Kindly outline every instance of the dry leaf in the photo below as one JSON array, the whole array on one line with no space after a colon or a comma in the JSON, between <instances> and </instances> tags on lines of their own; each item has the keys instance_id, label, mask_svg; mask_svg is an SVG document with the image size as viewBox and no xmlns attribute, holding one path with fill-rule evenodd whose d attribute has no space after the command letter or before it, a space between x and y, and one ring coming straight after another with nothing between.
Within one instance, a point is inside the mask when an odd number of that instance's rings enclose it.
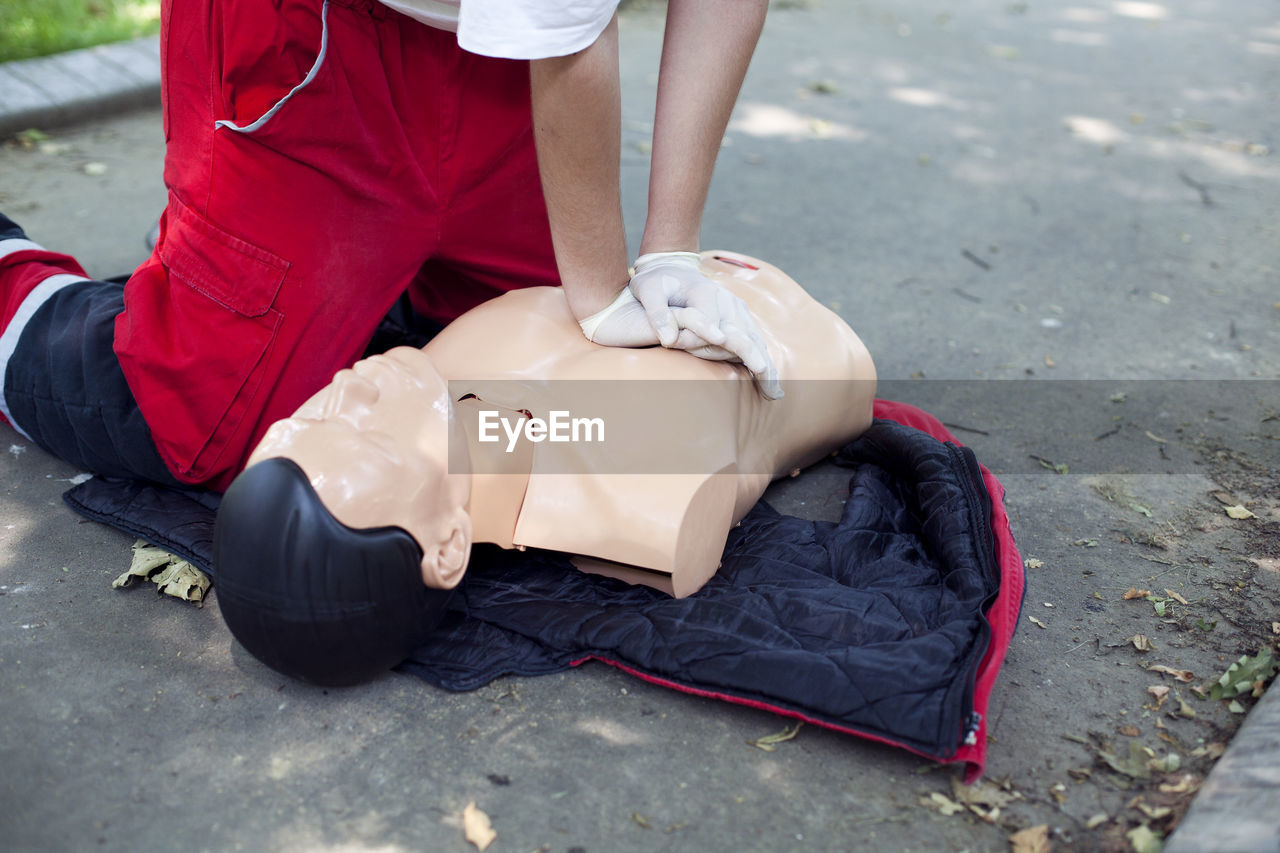
<instances>
[{"instance_id":1,"label":"dry leaf","mask_svg":"<svg viewBox=\"0 0 1280 853\"><path fill-rule=\"evenodd\" d=\"M1040 559L1034 558L1028 558L1024 560L1024 567L1028 569L1038 569L1043 567L1044 563Z\"/></svg>"},{"instance_id":2,"label":"dry leaf","mask_svg":"<svg viewBox=\"0 0 1280 853\"><path fill-rule=\"evenodd\" d=\"M464 809L463 818L464 837L466 841L476 846L477 850L483 852L495 839L497 834L492 828L488 815L477 807L474 801L470 801Z\"/></svg>"},{"instance_id":3,"label":"dry leaf","mask_svg":"<svg viewBox=\"0 0 1280 853\"><path fill-rule=\"evenodd\" d=\"M1157 436L1148 430L1145 433L1146 437L1158 443L1167 443L1168 440Z\"/></svg>"},{"instance_id":4,"label":"dry leaf","mask_svg":"<svg viewBox=\"0 0 1280 853\"><path fill-rule=\"evenodd\" d=\"M1150 671L1170 675L1179 681L1188 683L1193 680L1193 676L1192 671L1175 669L1164 665L1154 665L1147 668Z\"/></svg>"},{"instance_id":5,"label":"dry leaf","mask_svg":"<svg viewBox=\"0 0 1280 853\"><path fill-rule=\"evenodd\" d=\"M833 125L830 121L818 118L814 118L809 120L809 129L815 136L822 137L828 136L832 133Z\"/></svg>"},{"instance_id":6,"label":"dry leaf","mask_svg":"<svg viewBox=\"0 0 1280 853\"><path fill-rule=\"evenodd\" d=\"M1098 813L1089 818L1086 824L1086 828L1091 830L1096 828L1107 822L1111 818L1105 813Z\"/></svg>"},{"instance_id":7,"label":"dry leaf","mask_svg":"<svg viewBox=\"0 0 1280 853\"><path fill-rule=\"evenodd\" d=\"M1256 518L1256 515L1247 509L1242 505L1226 506L1224 511L1230 518L1243 520L1244 519Z\"/></svg>"},{"instance_id":8,"label":"dry leaf","mask_svg":"<svg viewBox=\"0 0 1280 853\"><path fill-rule=\"evenodd\" d=\"M955 801L972 807L979 806L994 810L1004 807L1017 800L1022 799L1022 795L1015 791L1007 791L983 778L971 785L966 785L957 777L951 777L952 797Z\"/></svg>"},{"instance_id":9,"label":"dry leaf","mask_svg":"<svg viewBox=\"0 0 1280 853\"><path fill-rule=\"evenodd\" d=\"M1154 646L1146 635L1140 634L1136 634L1126 640L1130 643L1139 651L1147 652L1156 650Z\"/></svg>"},{"instance_id":10,"label":"dry leaf","mask_svg":"<svg viewBox=\"0 0 1280 853\"><path fill-rule=\"evenodd\" d=\"M1150 769L1147 763L1153 754L1142 746L1139 741L1133 740L1129 742L1128 754L1123 757L1111 753L1104 749L1099 749L1097 754L1100 759L1118 773L1134 778L1145 779L1150 778Z\"/></svg>"},{"instance_id":11,"label":"dry leaf","mask_svg":"<svg viewBox=\"0 0 1280 853\"><path fill-rule=\"evenodd\" d=\"M210 586L210 580L201 570L177 556L139 539L133 544L133 556L129 570L115 579L112 584L113 588L127 587L137 580L148 580L156 585L158 592L195 603L200 607Z\"/></svg>"},{"instance_id":12,"label":"dry leaf","mask_svg":"<svg viewBox=\"0 0 1280 853\"><path fill-rule=\"evenodd\" d=\"M652 824L646 816L638 812L633 812L631 816L633 822L643 829L652 829Z\"/></svg>"},{"instance_id":13,"label":"dry leaf","mask_svg":"<svg viewBox=\"0 0 1280 853\"><path fill-rule=\"evenodd\" d=\"M1193 749L1190 753L1191 757L1199 758L1206 757L1212 760L1216 760L1222 756L1225 752L1225 745L1217 742L1212 742Z\"/></svg>"},{"instance_id":14,"label":"dry leaf","mask_svg":"<svg viewBox=\"0 0 1280 853\"><path fill-rule=\"evenodd\" d=\"M987 809L981 806L974 804L967 806L971 812L987 823L996 823L1001 814L1001 809L998 807Z\"/></svg>"},{"instance_id":15,"label":"dry leaf","mask_svg":"<svg viewBox=\"0 0 1280 853\"><path fill-rule=\"evenodd\" d=\"M130 578L135 577L145 579L153 573L168 564L174 559L174 555L141 539L136 539L132 546L132 559L129 571L115 580L112 588L117 588L127 585Z\"/></svg>"},{"instance_id":16,"label":"dry leaf","mask_svg":"<svg viewBox=\"0 0 1280 853\"><path fill-rule=\"evenodd\" d=\"M1028 616L1029 621L1043 629L1047 629L1047 626L1044 622L1033 616Z\"/></svg>"},{"instance_id":17,"label":"dry leaf","mask_svg":"<svg viewBox=\"0 0 1280 853\"><path fill-rule=\"evenodd\" d=\"M1176 783L1161 783L1158 787L1160 792L1165 793L1179 794L1192 793L1198 790L1200 783L1194 775L1190 774L1183 774Z\"/></svg>"},{"instance_id":18,"label":"dry leaf","mask_svg":"<svg viewBox=\"0 0 1280 853\"><path fill-rule=\"evenodd\" d=\"M1155 698L1157 703L1154 709L1159 709L1166 699L1170 691L1169 687L1162 685L1154 685L1147 688L1147 692L1151 694Z\"/></svg>"},{"instance_id":19,"label":"dry leaf","mask_svg":"<svg viewBox=\"0 0 1280 853\"><path fill-rule=\"evenodd\" d=\"M921 798L921 804L927 806L937 809L944 815L948 816L965 811L965 807L953 801L941 793L935 792L930 794L929 798Z\"/></svg>"},{"instance_id":20,"label":"dry leaf","mask_svg":"<svg viewBox=\"0 0 1280 853\"><path fill-rule=\"evenodd\" d=\"M1022 830L1010 836L1011 853L1050 853L1051 848L1047 823Z\"/></svg>"},{"instance_id":21,"label":"dry leaf","mask_svg":"<svg viewBox=\"0 0 1280 853\"><path fill-rule=\"evenodd\" d=\"M796 737L803 724L802 722L798 722L785 728L779 732L753 739L746 740L748 744L762 750L771 752L776 750L776 745L783 742L788 741Z\"/></svg>"},{"instance_id":22,"label":"dry leaf","mask_svg":"<svg viewBox=\"0 0 1280 853\"><path fill-rule=\"evenodd\" d=\"M1145 824L1133 829L1126 833L1126 837L1136 853L1158 853L1161 848L1161 839Z\"/></svg>"},{"instance_id":23,"label":"dry leaf","mask_svg":"<svg viewBox=\"0 0 1280 853\"><path fill-rule=\"evenodd\" d=\"M210 585L209 579L201 570L184 560L176 560L164 569L151 577L151 581L156 584L160 593L200 604Z\"/></svg>"},{"instance_id":24,"label":"dry leaf","mask_svg":"<svg viewBox=\"0 0 1280 853\"><path fill-rule=\"evenodd\" d=\"M1168 806L1152 806L1145 803L1138 803L1136 809L1148 817L1157 820L1167 816L1172 812L1172 808Z\"/></svg>"},{"instance_id":25,"label":"dry leaf","mask_svg":"<svg viewBox=\"0 0 1280 853\"><path fill-rule=\"evenodd\" d=\"M1144 599L1151 594L1149 590L1140 590L1133 586L1131 586L1127 592L1122 596L1122 600Z\"/></svg>"},{"instance_id":26,"label":"dry leaf","mask_svg":"<svg viewBox=\"0 0 1280 853\"><path fill-rule=\"evenodd\" d=\"M1189 601L1174 590L1166 588L1165 593L1171 598L1184 605L1189 605Z\"/></svg>"},{"instance_id":27,"label":"dry leaf","mask_svg":"<svg viewBox=\"0 0 1280 853\"><path fill-rule=\"evenodd\" d=\"M1131 725L1117 726L1117 732L1122 735L1130 737L1138 737L1141 733L1137 726Z\"/></svg>"}]
</instances>

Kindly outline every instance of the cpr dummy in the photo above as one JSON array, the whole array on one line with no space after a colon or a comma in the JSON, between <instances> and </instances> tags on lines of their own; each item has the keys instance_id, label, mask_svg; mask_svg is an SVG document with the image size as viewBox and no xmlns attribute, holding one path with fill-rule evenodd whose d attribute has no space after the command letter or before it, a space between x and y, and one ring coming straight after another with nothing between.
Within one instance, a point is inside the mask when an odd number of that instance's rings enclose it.
<instances>
[{"instance_id":1,"label":"cpr dummy","mask_svg":"<svg viewBox=\"0 0 1280 853\"><path fill-rule=\"evenodd\" d=\"M726 251L702 254L702 272L742 297L760 326L786 395L778 401L763 400L744 367L663 348L631 349L604 347L585 340L559 287L516 290L479 306L458 318L421 350L402 347L357 363L301 406L294 416L272 426L248 462L281 456L296 462L335 519L352 528L401 527L422 546L422 580L430 587L451 588L462 579L473 541L578 554L577 567L685 596L699 589L715 572L730 528L744 516L774 478L794 473L854 438L869 426L875 387L875 369L866 348L850 328L777 268L758 260Z\"/></svg>"}]
</instances>

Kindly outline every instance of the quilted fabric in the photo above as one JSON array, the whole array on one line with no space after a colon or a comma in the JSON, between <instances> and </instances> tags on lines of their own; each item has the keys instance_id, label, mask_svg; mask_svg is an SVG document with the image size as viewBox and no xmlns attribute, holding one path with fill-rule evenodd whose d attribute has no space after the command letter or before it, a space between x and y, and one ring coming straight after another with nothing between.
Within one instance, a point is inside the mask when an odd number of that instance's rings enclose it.
<instances>
[{"instance_id":1,"label":"quilted fabric","mask_svg":"<svg viewBox=\"0 0 1280 853\"><path fill-rule=\"evenodd\" d=\"M877 402L877 423L835 458L851 470L849 497L839 522L818 522L782 515L762 502L731 533L720 570L700 592L683 600L575 570L563 554L478 547L462 588L442 626L400 668L448 690L471 690L505 674L537 676L596 658L665 686L759 707L909 749L939 761L966 761L970 780L980 774L985 754L984 712L988 695L1016 623L1023 590L1022 568L1004 515L999 483L929 415L904 404ZM79 512L142 536L207 568L216 497L96 478L69 490L66 499Z\"/></svg>"}]
</instances>

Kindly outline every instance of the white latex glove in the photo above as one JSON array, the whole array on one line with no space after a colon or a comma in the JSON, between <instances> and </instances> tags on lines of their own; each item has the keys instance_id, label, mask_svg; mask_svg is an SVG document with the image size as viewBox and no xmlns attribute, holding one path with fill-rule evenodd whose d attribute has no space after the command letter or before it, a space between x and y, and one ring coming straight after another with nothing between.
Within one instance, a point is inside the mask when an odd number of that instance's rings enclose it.
<instances>
[{"instance_id":1,"label":"white latex glove","mask_svg":"<svg viewBox=\"0 0 1280 853\"><path fill-rule=\"evenodd\" d=\"M615 300L603 309L580 322L583 333L588 340L605 346L624 347L647 347L659 344L658 336L649 321L643 307L628 287L623 289Z\"/></svg>"},{"instance_id":2,"label":"white latex glove","mask_svg":"<svg viewBox=\"0 0 1280 853\"><path fill-rule=\"evenodd\" d=\"M771 400L780 399L783 394L775 367L756 323L745 303L731 292L703 275L699 269L700 255L690 252L647 253L637 259L629 288L643 308L659 342L665 347L680 348L705 359L739 361L750 371L762 396Z\"/></svg>"},{"instance_id":3,"label":"white latex glove","mask_svg":"<svg viewBox=\"0 0 1280 853\"><path fill-rule=\"evenodd\" d=\"M591 342L607 346L624 347L646 347L660 345L658 335L639 301L628 287L623 289L609 305L579 323L584 335ZM709 360L736 360L734 354L720 347L710 345L687 329L680 329L674 348L682 349Z\"/></svg>"}]
</instances>

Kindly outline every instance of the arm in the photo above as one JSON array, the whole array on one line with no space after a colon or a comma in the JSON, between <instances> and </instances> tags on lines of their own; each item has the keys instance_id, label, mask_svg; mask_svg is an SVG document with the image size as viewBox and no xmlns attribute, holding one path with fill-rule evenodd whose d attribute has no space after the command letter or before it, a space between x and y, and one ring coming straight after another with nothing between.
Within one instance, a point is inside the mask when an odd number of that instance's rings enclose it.
<instances>
[{"instance_id":1,"label":"arm","mask_svg":"<svg viewBox=\"0 0 1280 853\"><path fill-rule=\"evenodd\" d=\"M627 256L619 189L620 132L621 116L616 17L590 47L572 55L535 60L531 64L532 108L539 165L558 266L572 312L580 320L608 305L627 282ZM648 213L640 252L696 251L702 215L717 152L766 16L767 0L670 0L660 71Z\"/></svg>"},{"instance_id":2,"label":"arm","mask_svg":"<svg viewBox=\"0 0 1280 853\"><path fill-rule=\"evenodd\" d=\"M534 60L530 69L533 119L539 167L557 264L570 309L579 322L609 305L628 284L628 263L619 184L621 116L616 17L590 47L572 55Z\"/></svg>"},{"instance_id":3,"label":"arm","mask_svg":"<svg viewBox=\"0 0 1280 853\"><path fill-rule=\"evenodd\" d=\"M629 281L619 184L621 117L616 15L597 40L584 50L567 56L534 60L531 64L531 98L539 167L558 268L571 311L590 340L614 346L672 345L705 358L740 360L763 382L761 391L771 398L779 395L773 366L749 311L736 299L696 272L696 258L687 253L674 264L662 262L639 274L651 257L637 260L637 275ZM671 0L661 66L649 213L642 250L652 253L697 246L702 210L724 130L762 26L768 0Z\"/></svg>"},{"instance_id":4,"label":"arm","mask_svg":"<svg viewBox=\"0 0 1280 853\"><path fill-rule=\"evenodd\" d=\"M707 280L698 269L700 226L715 163L731 113L763 26L769 0L669 0L658 87L646 225L629 289L638 297L663 345L684 349L702 358L738 360L748 366L765 398L776 399L783 394L776 378L776 371L753 316L741 300Z\"/></svg>"},{"instance_id":5,"label":"arm","mask_svg":"<svg viewBox=\"0 0 1280 853\"><path fill-rule=\"evenodd\" d=\"M660 68L646 225L639 253L698 250L701 220L714 165L730 115L763 26L768 0L670 0Z\"/></svg>"}]
</instances>

